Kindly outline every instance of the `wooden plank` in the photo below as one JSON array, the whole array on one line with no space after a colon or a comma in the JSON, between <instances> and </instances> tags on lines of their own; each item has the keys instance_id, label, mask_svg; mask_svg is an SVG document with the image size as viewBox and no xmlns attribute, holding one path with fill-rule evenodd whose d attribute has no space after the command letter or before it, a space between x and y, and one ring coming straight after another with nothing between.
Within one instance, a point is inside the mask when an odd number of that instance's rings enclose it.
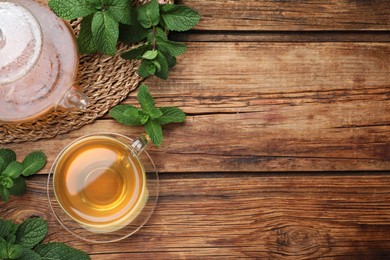
<instances>
[{"instance_id":1,"label":"wooden plank","mask_svg":"<svg viewBox=\"0 0 390 260\"><path fill-rule=\"evenodd\" d=\"M278 31L256 32L250 31L190 31L188 32L179 32L181 33L170 32L169 38L175 41L186 42L390 42L390 31L373 32L371 31L350 31L346 32L340 31Z\"/></svg>"},{"instance_id":2,"label":"wooden plank","mask_svg":"<svg viewBox=\"0 0 390 260\"><path fill-rule=\"evenodd\" d=\"M196 42L188 44L188 51L178 59L178 65L171 70L168 81L160 80L154 77L148 80L155 93L162 93L166 96L174 94L174 98L179 98L184 94L191 94L195 97L201 97L205 95L219 95L233 93L240 95L244 93L258 93L270 95L271 99L278 95L299 95L299 93L309 93L321 95L325 92L340 91L360 91L381 88L388 91L390 75L386 72L390 70L390 43L378 43L308 42L282 42L278 43L258 42ZM216 99L214 103L222 105L226 101ZM192 108L197 109L197 105ZM241 107L245 106L244 102Z\"/></svg>"},{"instance_id":3,"label":"wooden plank","mask_svg":"<svg viewBox=\"0 0 390 260\"><path fill-rule=\"evenodd\" d=\"M134 236L116 243L106 244L92 244L76 239L69 234L56 222L47 204L45 189L46 176L35 176L29 179L27 193L19 198L12 198L8 204L0 203L0 217L19 221L33 215L40 215L49 221L49 241L61 241L86 251L96 259L139 259L206 258L219 257L236 258L241 257L258 258L309 259L324 257L335 259L385 259L390 257L390 195L389 190L390 174L361 174L355 175L351 174L346 176L332 175L317 176L308 174L291 176L273 175L266 176L233 174L187 175L183 178L180 174L164 176L161 182L161 195L155 213L144 228Z\"/></svg>"},{"instance_id":4,"label":"wooden plank","mask_svg":"<svg viewBox=\"0 0 390 260\"><path fill-rule=\"evenodd\" d=\"M256 0L239 1L231 0L216 0L212 1L200 0L180 0L175 3L185 4L199 11L202 17L202 19L196 29L201 30L268 31L297 31L320 30L390 30L390 7L387 0L356 1L342 0L331 0L327 1L311 0L300 1L300 0L281 1L265 0L260 1Z\"/></svg>"},{"instance_id":5,"label":"wooden plank","mask_svg":"<svg viewBox=\"0 0 390 260\"><path fill-rule=\"evenodd\" d=\"M188 52L179 60L179 64L171 73L168 82L153 78L147 81L158 106L178 105L190 114L185 124L165 127L165 141L160 148L150 148L151 153L161 172L265 171L309 171L390 170L390 73L390 43L190 43ZM46 172L60 150L72 140L83 135L100 131L112 131L134 136L142 133L142 128L121 126L108 117L82 129L54 139L32 143L5 145L14 149L22 156L32 149L42 149L49 155L49 163ZM135 104L135 93L125 102Z\"/></svg>"}]
</instances>

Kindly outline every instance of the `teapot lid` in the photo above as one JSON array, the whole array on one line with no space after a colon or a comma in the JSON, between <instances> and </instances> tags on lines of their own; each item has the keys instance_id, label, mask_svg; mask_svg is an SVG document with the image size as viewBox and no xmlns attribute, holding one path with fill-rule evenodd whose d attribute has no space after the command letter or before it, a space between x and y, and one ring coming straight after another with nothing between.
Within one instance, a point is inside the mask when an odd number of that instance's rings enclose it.
<instances>
[{"instance_id":1,"label":"teapot lid","mask_svg":"<svg viewBox=\"0 0 390 260\"><path fill-rule=\"evenodd\" d=\"M37 61L41 51L42 45L42 32L39 24L36 18L24 7L13 2L0 2L0 75L0 85L14 81L22 77L31 70Z\"/></svg>"}]
</instances>

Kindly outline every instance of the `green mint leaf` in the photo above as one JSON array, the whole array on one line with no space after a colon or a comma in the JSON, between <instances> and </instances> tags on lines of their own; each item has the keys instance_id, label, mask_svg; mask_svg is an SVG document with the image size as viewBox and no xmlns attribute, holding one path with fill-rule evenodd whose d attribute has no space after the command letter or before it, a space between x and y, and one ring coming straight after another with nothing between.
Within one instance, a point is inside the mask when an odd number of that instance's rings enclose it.
<instances>
[{"instance_id":1,"label":"green mint leaf","mask_svg":"<svg viewBox=\"0 0 390 260\"><path fill-rule=\"evenodd\" d=\"M11 178L14 179L18 177L22 174L23 169L23 165L20 163L16 161L12 161L6 168L3 172L2 176L6 176Z\"/></svg>"},{"instance_id":2,"label":"green mint leaf","mask_svg":"<svg viewBox=\"0 0 390 260\"><path fill-rule=\"evenodd\" d=\"M18 228L20 226L12 221L8 220L4 222L6 223L5 224L7 231L8 234L7 235L5 238L5 239L7 242L12 244L15 243L16 239L15 233Z\"/></svg>"},{"instance_id":3,"label":"green mint leaf","mask_svg":"<svg viewBox=\"0 0 390 260\"><path fill-rule=\"evenodd\" d=\"M155 73L155 75L162 79L167 80L168 78L168 71L169 69L168 62L164 55L161 51L158 51L158 54L156 58L156 61L160 64L161 68L160 70Z\"/></svg>"},{"instance_id":4,"label":"green mint leaf","mask_svg":"<svg viewBox=\"0 0 390 260\"><path fill-rule=\"evenodd\" d=\"M143 126L149 119L150 118L149 114L141 110L139 110L139 113L141 117L141 122Z\"/></svg>"},{"instance_id":5,"label":"green mint leaf","mask_svg":"<svg viewBox=\"0 0 390 260\"><path fill-rule=\"evenodd\" d=\"M25 248L23 248L23 254L18 258L16 259L19 260L42 260L42 257L38 254L33 251L33 250Z\"/></svg>"},{"instance_id":6,"label":"green mint leaf","mask_svg":"<svg viewBox=\"0 0 390 260\"><path fill-rule=\"evenodd\" d=\"M95 13L92 19L92 24L91 29L93 38L97 45L97 50L103 54L110 55L114 55L116 52L116 47L119 35L119 24L112 16L109 12L99 12L101 11Z\"/></svg>"},{"instance_id":7,"label":"green mint leaf","mask_svg":"<svg viewBox=\"0 0 390 260\"><path fill-rule=\"evenodd\" d=\"M3 239L6 241L10 241L13 242L15 241L11 241L10 237L14 236L15 233L18 227L18 225L9 220L5 221L2 219L0 219L0 240ZM1 260L1 256L0 258Z\"/></svg>"},{"instance_id":8,"label":"green mint leaf","mask_svg":"<svg viewBox=\"0 0 390 260\"><path fill-rule=\"evenodd\" d=\"M90 258L87 254L81 251L68 246L66 244L55 242L51 242L53 243L41 244L35 249L36 253L37 253L43 257L43 259L64 260L89 260Z\"/></svg>"},{"instance_id":9,"label":"green mint leaf","mask_svg":"<svg viewBox=\"0 0 390 260\"><path fill-rule=\"evenodd\" d=\"M142 84L139 89L138 96L137 94L137 99L141 106L142 110L148 114L149 114L152 109L155 108L154 104L154 100L150 93L149 92L148 88L146 85Z\"/></svg>"},{"instance_id":10,"label":"green mint leaf","mask_svg":"<svg viewBox=\"0 0 390 260\"><path fill-rule=\"evenodd\" d=\"M129 25L132 24L132 14L131 10L132 10L131 2L128 0L111 0L107 9L111 14L114 18L114 19L120 23Z\"/></svg>"},{"instance_id":11,"label":"green mint leaf","mask_svg":"<svg viewBox=\"0 0 390 260\"><path fill-rule=\"evenodd\" d=\"M17 230L16 235L16 242L21 245L27 248L32 248L42 241L46 235L48 231L48 225L46 221L41 218L37 217L31 217L33 218L29 218L22 223Z\"/></svg>"},{"instance_id":12,"label":"green mint leaf","mask_svg":"<svg viewBox=\"0 0 390 260\"><path fill-rule=\"evenodd\" d=\"M149 120L144 126L146 131L148 135L151 139L153 144L157 146L160 146L162 142L163 138L162 129L160 124L153 120Z\"/></svg>"},{"instance_id":13,"label":"green mint leaf","mask_svg":"<svg viewBox=\"0 0 390 260\"><path fill-rule=\"evenodd\" d=\"M7 238L10 235L15 234L19 226L19 225L10 220L6 220L8 221L5 221L5 225L7 230L8 230L8 234ZM5 240L9 241L8 239Z\"/></svg>"},{"instance_id":14,"label":"green mint leaf","mask_svg":"<svg viewBox=\"0 0 390 260\"><path fill-rule=\"evenodd\" d=\"M175 57L168 53L164 52L162 52L166 59L168 64L169 69L170 68L174 67L177 63L176 57Z\"/></svg>"},{"instance_id":15,"label":"green mint leaf","mask_svg":"<svg viewBox=\"0 0 390 260\"><path fill-rule=\"evenodd\" d=\"M9 189L13 187L14 185L14 184L13 180L9 177L2 177L1 180L1 184L4 188Z\"/></svg>"},{"instance_id":16,"label":"green mint leaf","mask_svg":"<svg viewBox=\"0 0 390 260\"><path fill-rule=\"evenodd\" d=\"M2 238L0 238L0 259L6 259L8 258L7 245L7 241Z\"/></svg>"},{"instance_id":17,"label":"green mint leaf","mask_svg":"<svg viewBox=\"0 0 390 260\"><path fill-rule=\"evenodd\" d=\"M149 116L150 114L150 118L155 119L156 119L162 116L164 114L159 110L161 109L155 108L154 108L150 111Z\"/></svg>"},{"instance_id":18,"label":"green mint leaf","mask_svg":"<svg viewBox=\"0 0 390 260\"><path fill-rule=\"evenodd\" d=\"M153 33L153 30L149 30L147 36L147 40L150 42L152 42L154 38L159 39L163 41L169 40L168 39L167 35L165 31L159 27L155 27L155 31Z\"/></svg>"},{"instance_id":19,"label":"green mint leaf","mask_svg":"<svg viewBox=\"0 0 390 260\"><path fill-rule=\"evenodd\" d=\"M152 49L152 46L148 44L145 44L122 54L121 56L123 59L130 60L137 59L141 59L143 54L147 51Z\"/></svg>"},{"instance_id":20,"label":"green mint leaf","mask_svg":"<svg viewBox=\"0 0 390 260\"><path fill-rule=\"evenodd\" d=\"M148 66L148 72L150 75L154 75L155 74L157 69L156 66ZM152 62L153 64L155 63L153 62Z\"/></svg>"},{"instance_id":21,"label":"green mint leaf","mask_svg":"<svg viewBox=\"0 0 390 260\"><path fill-rule=\"evenodd\" d=\"M150 117L149 115L144 115L141 117L141 121L143 125L147 123Z\"/></svg>"},{"instance_id":22,"label":"green mint leaf","mask_svg":"<svg viewBox=\"0 0 390 260\"><path fill-rule=\"evenodd\" d=\"M156 66L154 67L158 70L157 71L161 70L161 65L158 61L154 60L151 62Z\"/></svg>"},{"instance_id":23,"label":"green mint leaf","mask_svg":"<svg viewBox=\"0 0 390 260\"><path fill-rule=\"evenodd\" d=\"M157 50L148 50L150 51L146 51L142 56L143 59L152 60L156 58L158 53ZM151 74L153 74L152 72Z\"/></svg>"},{"instance_id":24,"label":"green mint leaf","mask_svg":"<svg viewBox=\"0 0 390 260\"><path fill-rule=\"evenodd\" d=\"M13 180L14 185L9 190L10 194L15 196L19 196L23 194L24 194L26 187L26 183L23 177L21 176Z\"/></svg>"},{"instance_id":25,"label":"green mint leaf","mask_svg":"<svg viewBox=\"0 0 390 260\"><path fill-rule=\"evenodd\" d=\"M153 75L149 72L152 71L155 66L152 61L147 60L143 60L138 70L138 75L141 77L146 78L150 76L151 75Z\"/></svg>"},{"instance_id":26,"label":"green mint leaf","mask_svg":"<svg viewBox=\"0 0 390 260\"><path fill-rule=\"evenodd\" d=\"M81 20L80 31L77 40L77 42L80 53L85 54L92 54L96 52L97 51L97 47L96 43L93 38L92 31L91 26L92 28L92 21L93 15L89 15L89 16L84 17L82 21Z\"/></svg>"},{"instance_id":27,"label":"green mint leaf","mask_svg":"<svg viewBox=\"0 0 390 260\"><path fill-rule=\"evenodd\" d=\"M22 256L24 251L24 249L22 245L8 243L7 248L7 252L9 260L10 259L16 259Z\"/></svg>"},{"instance_id":28,"label":"green mint leaf","mask_svg":"<svg viewBox=\"0 0 390 260\"><path fill-rule=\"evenodd\" d=\"M137 112L141 115L139 116L149 116L149 113L146 112L142 110L140 110Z\"/></svg>"},{"instance_id":29,"label":"green mint leaf","mask_svg":"<svg viewBox=\"0 0 390 260\"><path fill-rule=\"evenodd\" d=\"M35 151L28 154L22 162L23 168L22 174L25 176L29 176L35 174L45 166L47 160L46 156L43 152L39 151Z\"/></svg>"},{"instance_id":30,"label":"green mint leaf","mask_svg":"<svg viewBox=\"0 0 390 260\"><path fill-rule=\"evenodd\" d=\"M101 10L102 8L106 8L106 6L111 0L83 0L86 1L96 10L94 11L98 10ZM105 6L103 6L104 4Z\"/></svg>"},{"instance_id":31,"label":"green mint leaf","mask_svg":"<svg viewBox=\"0 0 390 260\"><path fill-rule=\"evenodd\" d=\"M10 193L8 189L0 185L0 195L3 201L6 202L10 199L9 198Z\"/></svg>"},{"instance_id":32,"label":"green mint leaf","mask_svg":"<svg viewBox=\"0 0 390 260\"><path fill-rule=\"evenodd\" d=\"M161 5L161 18L165 27L170 30L175 31L186 31L191 29L200 21L200 16L197 12L186 6L182 6L171 4Z\"/></svg>"},{"instance_id":33,"label":"green mint leaf","mask_svg":"<svg viewBox=\"0 0 390 260\"><path fill-rule=\"evenodd\" d=\"M162 40L168 40L168 37L167 32L165 32L162 28L158 27L156 27L156 38L158 38Z\"/></svg>"},{"instance_id":34,"label":"green mint leaf","mask_svg":"<svg viewBox=\"0 0 390 260\"><path fill-rule=\"evenodd\" d=\"M141 41L145 39L147 36L150 29L146 29L143 27L137 22L132 25L120 25L120 29L119 40L127 44L136 43Z\"/></svg>"},{"instance_id":35,"label":"green mint leaf","mask_svg":"<svg viewBox=\"0 0 390 260\"><path fill-rule=\"evenodd\" d=\"M160 16L159 5L157 1L158 0L151 0L150 2L144 5L140 6L136 8L137 14L137 19L141 25L145 28L149 28L158 24L160 20Z\"/></svg>"},{"instance_id":36,"label":"green mint leaf","mask_svg":"<svg viewBox=\"0 0 390 260\"><path fill-rule=\"evenodd\" d=\"M151 29L147 29L145 28L138 22L137 17L137 13L135 8L131 8L131 15L132 23L133 24L129 25L120 24L120 29L119 40L123 42L129 44L133 43L137 43L145 39L148 33L148 31L151 31Z\"/></svg>"},{"instance_id":37,"label":"green mint leaf","mask_svg":"<svg viewBox=\"0 0 390 260\"><path fill-rule=\"evenodd\" d=\"M142 125L141 121L141 117L138 112L138 109L133 106L129 105L117 105L110 110L109 113L114 119L120 123L127 125L134 126Z\"/></svg>"},{"instance_id":38,"label":"green mint leaf","mask_svg":"<svg viewBox=\"0 0 390 260\"><path fill-rule=\"evenodd\" d=\"M7 165L13 161L16 161L16 154L13 150L9 149L0 149L0 158L4 159L5 165L4 167L9 166Z\"/></svg>"},{"instance_id":39,"label":"green mint leaf","mask_svg":"<svg viewBox=\"0 0 390 260\"><path fill-rule=\"evenodd\" d=\"M15 244L16 240L16 238L15 234L11 234L6 238L8 239L6 239L8 243L13 244Z\"/></svg>"},{"instance_id":40,"label":"green mint leaf","mask_svg":"<svg viewBox=\"0 0 390 260\"><path fill-rule=\"evenodd\" d=\"M184 122L186 118L186 114L180 109L176 107L162 107L160 109L163 115L155 120L161 125L164 125L170 123L175 123Z\"/></svg>"},{"instance_id":41,"label":"green mint leaf","mask_svg":"<svg viewBox=\"0 0 390 260\"><path fill-rule=\"evenodd\" d=\"M3 158L0 157L0 174L5 170L6 166L6 164Z\"/></svg>"},{"instance_id":42,"label":"green mint leaf","mask_svg":"<svg viewBox=\"0 0 390 260\"><path fill-rule=\"evenodd\" d=\"M48 4L51 9L60 17L64 19L70 20L89 15L95 12L96 10L93 5L90 4L89 1L85 0L50 0Z\"/></svg>"},{"instance_id":43,"label":"green mint leaf","mask_svg":"<svg viewBox=\"0 0 390 260\"><path fill-rule=\"evenodd\" d=\"M184 53L187 49L186 45L181 43L165 40L165 41L159 38L157 38L157 41L156 41L158 49L159 50L165 53L168 53L173 56L176 57Z\"/></svg>"},{"instance_id":44,"label":"green mint leaf","mask_svg":"<svg viewBox=\"0 0 390 260\"><path fill-rule=\"evenodd\" d=\"M4 238L7 237L9 232L4 220L2 219L0 219L0 238Z\"/></svg>"}]
</instances>

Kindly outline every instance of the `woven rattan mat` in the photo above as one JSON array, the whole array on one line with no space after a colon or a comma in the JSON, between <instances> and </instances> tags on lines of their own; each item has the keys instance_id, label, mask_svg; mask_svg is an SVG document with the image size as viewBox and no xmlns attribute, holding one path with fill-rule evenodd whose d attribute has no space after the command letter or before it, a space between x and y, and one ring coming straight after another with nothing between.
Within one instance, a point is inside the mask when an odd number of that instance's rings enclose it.
<instances>
[{"instance_id":1,"label":"woven rattan mat","mask_svg":"<svg viewBox=\"0 0 390 260\"><path fill-rule=\"evenodd\" d=\"M13 143L29 141L35 141L44 138L52 138L59 134L67 133L73 130L78 129L87 124L93 123L96 119L103 116L110 109L125 99L131 91L137 88L141 80L137 73L140 61L128 61L120 58L120 54L135 46L120 45L117 55L113 56L95 55L84 55L80 57L79 68L75 85L80 86L89 98L90 104L85 110L68 112L69 111L53 111L43 117L31 122L15 124L0 124L0 143ZM71 25L76 35L79 29L78 21L74 21ZM142 4L146 0L138 0Z\"/></svg>"}]
</instances>

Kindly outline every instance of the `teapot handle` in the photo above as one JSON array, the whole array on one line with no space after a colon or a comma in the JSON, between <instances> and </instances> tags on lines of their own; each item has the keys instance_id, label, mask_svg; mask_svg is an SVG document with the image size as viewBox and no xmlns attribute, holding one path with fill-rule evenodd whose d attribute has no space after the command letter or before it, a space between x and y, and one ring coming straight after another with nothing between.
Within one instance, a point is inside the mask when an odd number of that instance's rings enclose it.
<instances>
[{"instance_id":1,"label":"teapot handle","mask_svg":"<svg viewBox=\"0 0 390 260\"><path fill-rule=\"evenodd\" d=\"M88 106L89 102L89 99L82 91L75 87L74 87L68 91L60 102L59 106L66 109L84 109Z\"/></svg>"}]
</instances>

